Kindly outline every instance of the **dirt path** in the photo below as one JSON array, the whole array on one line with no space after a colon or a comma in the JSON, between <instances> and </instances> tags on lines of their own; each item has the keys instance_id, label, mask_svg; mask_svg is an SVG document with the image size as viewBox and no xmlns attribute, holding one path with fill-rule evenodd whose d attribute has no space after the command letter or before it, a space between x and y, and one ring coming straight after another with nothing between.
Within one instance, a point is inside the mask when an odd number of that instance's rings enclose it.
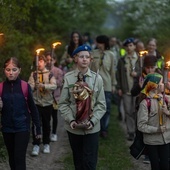
<instances>
[{"instance_id":1,"label":"dirt path","mask_svg":"<svg viewBox=\"0 0 170 170\"><path fill-rule=\"evenodd\" d=\"M51 153L49 154L43 154L42 151L42 144L40 153L38 157L34 157L30 156L30 154L32 150L32 145L31 143L32 139L30 139L30 141L27 152L27 170L64 170L64 167L62 161L64 155L68 152L70 152L70 147L69 147L67 135L65 130L63 126L63 120L59 115L59 123L57 133L58 131L58 140L57 142L53 142L50 144L51 148ZM150 170L150 164L143 164L143 157L142 157L138 160L136 160L132 157L131 159L135 166L136 167L132 170ZM0 163L0 170L8 170L10 169L8 165L8 163ZM124 131L125 133L125 123L121 122L120 124ZM131 145L131 144L132 143L127 141L128 148Z\"/></svg>"},{"instance_id":2,"label":"dirt path","mask_svg":"<svg viewBox=\"0 0 170 170\"><path fill-rule=\"evenodd\" d=\"M143 162L144 156L142 155L139 160L134 159L131 155L131 159L134 164L134 170L150 170L151 168L150 169L150 164L144 164ZM120 125L124 131L126 137L126 127L125 122L120 122ZM131 141L127 141L127 146L130 147L132 143Z\"/></svg>"}]
</instances>

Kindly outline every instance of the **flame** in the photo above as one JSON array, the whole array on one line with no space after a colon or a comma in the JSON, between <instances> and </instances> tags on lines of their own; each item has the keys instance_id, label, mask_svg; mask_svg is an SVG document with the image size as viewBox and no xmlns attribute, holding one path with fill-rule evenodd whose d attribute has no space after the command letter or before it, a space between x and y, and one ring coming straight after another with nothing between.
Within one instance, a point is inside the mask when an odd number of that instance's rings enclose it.
<instances>
[{"instance_id":1,"label":"flame","mask_svg":"<svg viewBox=\"0 0 170 170\"><path fill-rule=\"evenodd\" d=\"M2 35L4 35L4 33L0 33L0 37Z\"/></svg>"},{"instance_id":2,"label":"flame","mask_svg":"<svg viewBox=\"0 0 170 170\"><path fill-rule=\"evenodd\" d=\"M36 50L37 55L39 55L40 52L46 50L44 48L40 48Z\"/></svg>"},{"instance_id":3,"label":"flame","mask_svg":"<svg viewBox=\"0 0 170 170\"><path fill-rule=\"evenodd\" d=\"M53 46L54 49L57 45L61 45L61 42L56 42L52 44Z\"/></svg>"},{"instance_id":4,"label":"flame","mask_svg":"<svg viewBox=\"0 0 170 170\"><path fill-rule=\"evenodd\" d=\"M140 51L139 54L141 57L144 55L148 54L148 51Z\"/></svg>"},{"instance_id":5,"label":"flame","mask_svg":"<svg viewBox=\"0 0 170 170\"><path fill-rule=\"evenodd\" d=\"M170 61L167 61L166 64L167 68L168 67L170 66Z\"/></svg>"}]
</instances>

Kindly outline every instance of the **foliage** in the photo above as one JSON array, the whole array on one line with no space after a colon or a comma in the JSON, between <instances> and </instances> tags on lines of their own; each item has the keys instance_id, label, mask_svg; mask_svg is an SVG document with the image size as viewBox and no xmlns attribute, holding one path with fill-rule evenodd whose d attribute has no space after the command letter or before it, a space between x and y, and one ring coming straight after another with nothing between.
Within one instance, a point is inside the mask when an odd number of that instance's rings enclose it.
<instances>
[{"instance_id":1,"label":"foliage","mask_svg":"<svg viewBox=\"0 0 170 170\"><path fill-rule=\"evenodd\" d=\"M2 162L6 160L7 158L7 152L3 141L2 134L1 132L0 135L0 162Z\"/></svg>"},{"instance_id":2,"label":"foliage","mask_svg":"<svg viewBox=\"0 0 170 170\"><path fill-rule=\"evenodd\" d=\"M65 46L69 41L69 36L73 30L78 30L82 33L87 32L96 33L100 33L104 21L106 16L105 9L106 11L107 5L106 0L92 0L94 1L88 0L84 1L84 0L31 0L27 1L21 0L1 0L0 3L0 33L3 31L4 35L0 37L0 53L3 59L0 62L1 66L6 58L13 56L17 56L24 67L21 77L27 80L31 71L30 68L32 64L32 61L35 55L35 50L40 47L44 47L47 51L51 50L51 44L56 41L62 41L62 47L57 47L56 52L59 59L63 53Z\"/></svg>"},{"instance_id":3,"label":"foliage","mask_svg":"<svg viewBox=\"0 0 170 170\"><path fill-rule=\"evenodd\" d=\"M149 39L153 37L157 39L158 41L158 46L160 50L164 53L167 48L170 44L169 36L170 34L169 26L170 20L170 13L169 15L170 7L170 1L168 0L159 1L157 0L149 0L133 1L129 0L127 1L123 1L120 3L115 3L114 9L116 10L116 16L120 19L122 24L121 24L120 28L116 29L117 33L122 39L133 36L142 40L146 43Z\"/></svg>"}]
</instances>

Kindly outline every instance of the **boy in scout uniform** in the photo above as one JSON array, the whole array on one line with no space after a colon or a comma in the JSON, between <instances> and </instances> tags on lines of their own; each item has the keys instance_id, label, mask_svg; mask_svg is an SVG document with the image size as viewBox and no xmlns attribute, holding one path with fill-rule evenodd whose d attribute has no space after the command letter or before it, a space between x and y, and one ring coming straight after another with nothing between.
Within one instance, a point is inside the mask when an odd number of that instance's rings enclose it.
<instances>
[{"instance_id":1,"label":"boy in scout uniform","mask_svg":"<svg viewBox=\"0 0 170 170\"><path fill-rule=\"evenodd\" d=\"M64 83L59 102L59 111L64 119L65 121L65 128L68 134L70 144L73 154L74 165L76 170L88 169L95 170L96 168L98 152L98 145L100 126L100 120L104 114L106 110L106 105L103 87L103 81L100 75L97 74L92 71L88 67L91 61L91 57L90 53L91 49L88 45L82 45L77 48L73 53L74 60L76 64L77 68L70 72L66 73L64 79ZM73 92L76 84L78 80L78 76L80 72L83 74L83 78L84 84L88 84L88 88L91 89L92 93L88 95L84 94L84 98L80 101L76 99ZM83 107L88 108L91 113L86 121L81 123L77 118L77 114L79 111L79 107ZM85 107L83 100L87 99L85 96L91 95L91 105L87 104ZM79 94L83 93L84 86L80 84L79 90ZM79 102L83 103L81 106ZM83 117L85 113L82 112ZM79 103L79 105L76 104Z\"/></svg>"},{"instance_id":2,"label":"boy in scout uniform","mask_svg":"<svg viewBox=\"0 0 170 170\"><path fill-rule=\"evenodd\" d=\"M51 74L49 70L46 69L46 59L44 55L40 55L39 57L38 64L38 75L37 72L32 72L29 78L28 82L30 85L33 91L33 97L36 105L39 112L40 117L42 125L42 135L43 133L42 141L44 146L43 147L43 153L50 153L50 121L52 113L53 107L53 103L54 99L53 96L53 92L57 87L56 81L55 77ZM34 156L39 156L40 144L41 141L35 137L35 128L34 125L32 130L33 136L33 149L31 155Z\"/></svg>"}]
</instances>

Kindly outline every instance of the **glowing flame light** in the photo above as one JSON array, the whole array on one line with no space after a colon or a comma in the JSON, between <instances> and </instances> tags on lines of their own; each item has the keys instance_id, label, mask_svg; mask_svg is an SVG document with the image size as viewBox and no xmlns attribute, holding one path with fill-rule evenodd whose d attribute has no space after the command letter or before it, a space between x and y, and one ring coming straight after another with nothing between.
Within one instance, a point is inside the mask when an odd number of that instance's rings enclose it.
<instances>
[{"instance_id":1,"label":"glowing flame light","mask_svg":"<svg viewBox=\"0 0 170 170\"><path fill-rule=\"evenodd\" d=\"M61 45L61 42L56 42L52 44L52 45L54 49L57 45Z\"/></svg>"},{"instance_id":2,"label":"glowing flame light","mask_svg":"<svg viewBox=\"0 0 170 170\"><path fill-rule=\"evenodd\" d=\"M170 65L170 61L168 61L167 63L166 61L166 66L169 67Z\"/></svg>"},{"instance_id":3,"label":"glowing flame light","mask_svg":"<svg viewBox=\"0 0 170 170\"><path fill-rule=\"evenodd\" d=\"M40 48L36 50L37 55L39 55L40 52L46 50L44 48Z\"/></svg>"},{"instance_id":4,"label":"glowing flame light","mask_svg":"<svg viewBox=\"0 0 170 170\"><path fill-rule=\"evenodd\" d=\"M0 32L0 36L5 34L1 33Z\"/></svg>"},{"instance_id":5,"label":"glowing flame light","mask_svg":"<svg viewBox=\"0 0 170 170\"><path fill-rule=\"evenodd\" d=\"M144 55L148 54L148 51L140 51L139 54L141 57Z\"/></svg>"}]
</instances>

